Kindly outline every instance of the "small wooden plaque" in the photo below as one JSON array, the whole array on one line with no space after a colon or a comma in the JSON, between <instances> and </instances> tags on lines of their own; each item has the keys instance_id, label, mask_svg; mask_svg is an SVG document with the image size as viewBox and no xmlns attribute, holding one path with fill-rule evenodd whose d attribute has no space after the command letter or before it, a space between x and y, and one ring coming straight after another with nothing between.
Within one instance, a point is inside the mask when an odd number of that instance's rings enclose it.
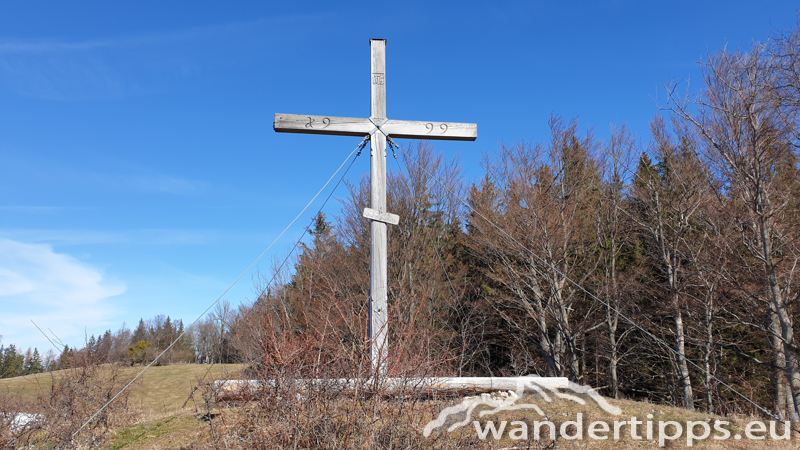
<instances>
[{"instance_id":1,"label":"small wooden plaque","mask_svg":"<svg viewBox=\"0 0 800 450\"><path fill-rule=\"evenodd\" d=\"M397 215L386 212L387 213L380 213L379 211L369 208L365 208L363 212L363 216L368 219L390 224L395 225L399 224L399 216Z\"/></svg>"}]
</instances>

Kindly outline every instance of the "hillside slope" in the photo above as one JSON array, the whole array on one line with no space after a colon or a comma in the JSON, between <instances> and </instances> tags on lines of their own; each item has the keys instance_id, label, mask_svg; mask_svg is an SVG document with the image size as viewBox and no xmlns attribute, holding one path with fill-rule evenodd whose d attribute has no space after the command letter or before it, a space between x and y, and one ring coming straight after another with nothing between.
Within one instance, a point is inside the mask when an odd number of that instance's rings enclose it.
<instances>
[{"instance_id":1,"label":"hillside slope","mask_svg":"<svg viewBox=\"0 0 800 450\"><path fill-rule=\"evenodd\" d=\"M130 389L130 401L132 405L152 413L163 413L179 409L197 384L198 379L205 375L205 379L232 378L245 366L240 364L216 364L212 366L201 364L178 364L166 366L154 366L147 370L142 376ZM7 379L0 379L0 392L11 394L25 400L35 400L38 394L48 394L53 378L63 376L64 370ZM142 371L143 366L124 367L121 374L123 378L132 378Z\"/></svg>"},{"instance_id":2,"label":"hillside slope","mask_svg":"<svg viewBox=\"0 0 800 450\"><path fill-rule=\"evenodd\" d=\"M150 368L131 389L130 403L141 411L134 424L113 429L102 448L131 450L156 448L161 449L210 448L219 443L220 436L235 436L246 441L248 433L259 433L260 427L243 429L240 425L252 422L254 410L249 407L214 408L211 422L205 409L190 402L185 409L181 407L202 376L208 379L234 378L243 365L174 365ZM461 397L437 400L395 401L391 399L380 400L375 410L366 407L371 401L341 396L325 400L316 399L327 408L314 410L317 414L325 412L339 423L338 433L353 434L349 439L358 440L364 437L354 434L374 429L399 430L419 448L454 448L450 444L470 443L469 448L501 449L520 448L541 448L549 444L527 440L522 442L511 440L508 432L513 426L509 425L504 437L478 439L472 422L452 432L439 428L429 439L422 436L423 428L444 409L459 404ZM591 401L583 403L567 399L552 398L544 403L540 397L527 396L519 403L538 403L548 420L559 424L576 418L580 412L587 424L593 420L602 420L613 424L613 420L629 420L630 416L643 419L649 415L656 421L673 421L686 426L687 420L714 424L718 420L730 421L728 428L732 435L744 434L745 424L755 418L744 417L725 418L668 406L624 400L607 400L621 409L620 416L609 416ZM52 377L64 376L62 371L54 373L0 380L0 391L24 399L33 400L39 392L47 394ZM655 439L633 440L629 435L629 429L623 428L621 439L570 441L559 439L552 448L586 448L614 450L660 447ZM794 435L790 441L775 441L768 436L764 441L740 439L715 440L711 438L694 442L694 447L704 449L748 449L799 448L800 435ZM285 422L269 424L297 435L312 433L325 417L303 414L302 399L294 415L284 416ZM530 424L534 420L544 420L530 409L481 416L476 411L471 419L480 421L483 428L490 420L498 425L503 421L524 420ZM685 448L687 443L684 437L665 442L666 447ZM143 369L139 366L122 369L127 377L133 377ZM194 399L199 405L202 401L199 395Z\"/></svg>"}]
</instances>

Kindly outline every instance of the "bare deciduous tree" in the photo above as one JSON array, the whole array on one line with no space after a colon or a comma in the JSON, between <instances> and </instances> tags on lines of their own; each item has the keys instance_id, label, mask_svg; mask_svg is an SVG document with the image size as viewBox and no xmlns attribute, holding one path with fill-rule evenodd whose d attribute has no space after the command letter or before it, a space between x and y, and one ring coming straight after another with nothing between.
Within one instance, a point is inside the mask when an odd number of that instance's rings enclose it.
<instances>
[{"instance_id":1,"label":"bare deciduous tree","mask_svg":"<svg viewBox=\"0 0 800 450\"><path fill-rule=\"evenodd\" d=\"M577 123L554 116L550 119L551 139L548 147L520 144L510 147L502 147L496 160L487 163L488 177L479 190L473 190L472 205L483 217L473 216L471 223L474 251L483 258L488 275L499 289L486 294L497 302L503 316L513 329L525 336L539 349L548 376L567 376L576 381L581 378L581 347L589 312L581 300L582 292L569 282L568 277L582 286L592 274L598 262L590 248L594 242L594 214L596 210L600 178L597 162L593 158L595 144L591 132L581 139L577 133Z\"/></svg>"},{"instance_id":2,"label":"bare deciduous tree","mask_svg":"<svg viewBox=\"0 0 800 450\"><path fill-rule=\"evenodd\" d=\"M706 157L712 164L725 189L725 200L731 203L732 223L738 231L739 244L746 250L742 257L757 260L761 268L761 281L754 291L745 286L739 286L755 299L764 298L768 307L768 320L774 355L774 365L785 372L793 397L790 414L794 415L800 406L800 372L791 306L798 293L792 283L798 256L796 245L796 208L790 185L797 182L797 162L793 147L797 139L797 106L790 101L779 101L774 93L788 91L779 89L781 77L777 72L777 67L766 46L754 42L750 53L722 51L711 55L703 66L705 86L698 96L677 97L674 86L668 86L669 97L667 107L698 130L705 140ZM781 382L776 382L774 397L777 410L781 411Z\"/></svg>"},{"instance_id":3,"label":"bare deciduous tree","mask_svg":"<svg viewBox=\"0 0 800 450\"><path fill-rule=\"evenodd\" d=\"M625 287L630 284L629 276L621 279L620 272L624 269L631 270L630 266L634 261L624 262L624 251L630 252L631 243L630 222L624 214L628 186L627 181L632 175L629 169L634 147L633 138L624 126L620 127L612 126L609 140L605 148L605 168L607 172L599 198L599 208L597 218L597 245L600 255L598 295L605 301L604 322L607 331L609 370L612 398L619 398L619 386L618 365L623 353L623 341L635 328L629 326L622 328L627 323L620 323L621 311L626 309L626 302L632 294Z\"/></svg>"}]
</instances>

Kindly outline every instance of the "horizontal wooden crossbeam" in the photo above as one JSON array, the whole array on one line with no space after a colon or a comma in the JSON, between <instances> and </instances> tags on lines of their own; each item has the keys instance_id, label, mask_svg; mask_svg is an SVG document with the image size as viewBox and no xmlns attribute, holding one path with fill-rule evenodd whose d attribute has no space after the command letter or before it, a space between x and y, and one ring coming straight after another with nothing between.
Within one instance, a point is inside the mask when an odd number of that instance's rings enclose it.
<instances>
[{"instance_id":1,"label":"horizontal wooden crossbeam","mask_svg":"<svg viewBox=\"0 0 800 450\"><path fill-rule=\"evenodd\" d=\"M278 132L355 136L364 136L373 132L376 127L369 119L342 117L286 114L275 114L274 130ZM477 137L477 124L467 123L438 122L388 120L379 128L386 134L394 138L400 138L434 140L455 140L474 141Z\"/></svg>"}]
</instances>

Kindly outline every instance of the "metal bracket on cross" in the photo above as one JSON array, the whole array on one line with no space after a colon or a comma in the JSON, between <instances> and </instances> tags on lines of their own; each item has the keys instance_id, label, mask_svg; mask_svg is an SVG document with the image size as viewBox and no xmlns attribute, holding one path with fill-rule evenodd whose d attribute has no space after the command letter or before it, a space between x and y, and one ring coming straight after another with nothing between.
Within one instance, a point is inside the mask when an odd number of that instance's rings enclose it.
<instances>
[{"instance_id":1,"label":"metal bracket on cross","mask_svg":"<svg viewBox=\"0 0 800 450\"><path fill-rule=\"evenodd\" d=\"M388 212L382 213L381 212L367 207L368 208L364 208L362 215L366 218L372 220L394 225L397 225L399 222L399 216Z\"/></svg>"},{"instance_id":2,"label":"metal bracket on cross","mask_svg":"<svg viewBox=\"0 0 800 450\"><path fill-rule=\"evenodd\" d=\"M380 127L384 125L388 122L388 118L384 118L380 123L376 123L376 121L369 117L369 121L376 127L370 131L369 135L371 136L377 131L381 131L388 138L389 134Z\"/></svg>"}]
</instances>

